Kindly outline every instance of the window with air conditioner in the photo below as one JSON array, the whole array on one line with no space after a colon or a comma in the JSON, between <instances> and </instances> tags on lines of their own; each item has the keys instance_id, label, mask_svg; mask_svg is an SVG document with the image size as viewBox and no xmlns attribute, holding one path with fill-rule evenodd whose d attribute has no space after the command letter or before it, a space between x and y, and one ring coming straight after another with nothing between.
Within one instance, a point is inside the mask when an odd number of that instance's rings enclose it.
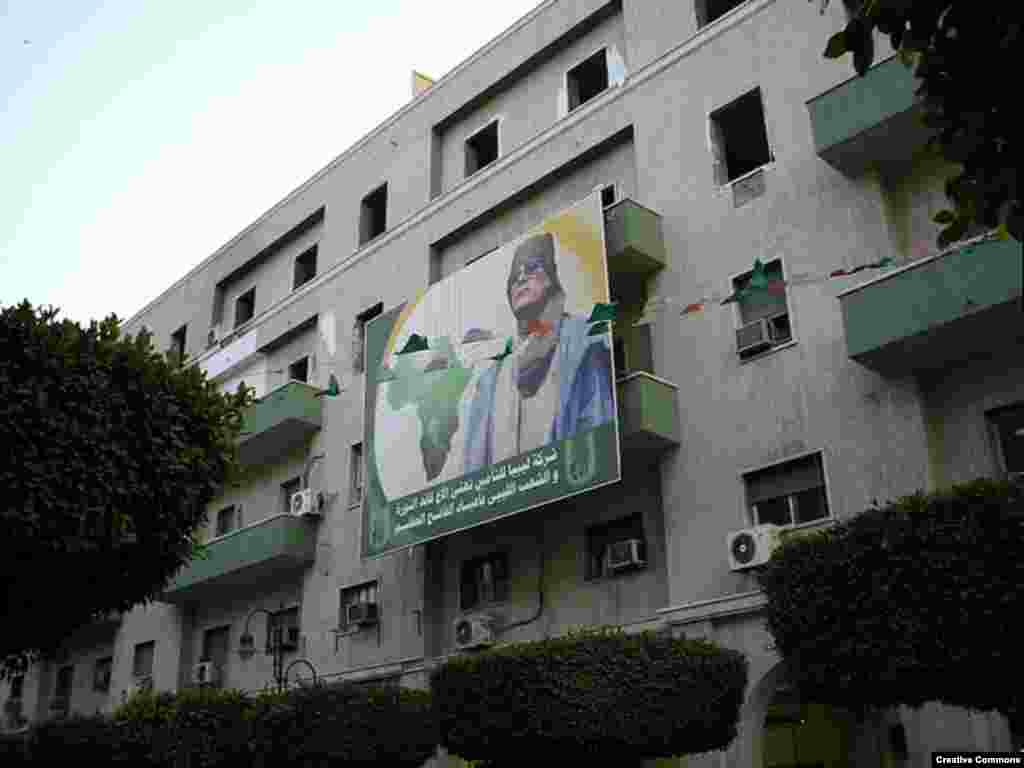
<instances>
[{"instance_id":1,"label":"window with air conditioner","mask_svg":"<svg viewBox=\"0 0 1024 768\"><path fill-rule=\"evenodd\" d=\"M460 570L460 609L465 610L473 610L479 607L507 600L509 591L509 575L507 554L503 553L493 553L486 556L468 560L462 563Z\"/></svg>"},{"instance_id":2,"label":"window with air conditioner","mask_svg":"<svg viewBox=\"0 0 1024 768\"><path fill-rule=\"evenodd\" d=\"M783 526L800 525L830 518L831 514L829 508L821 453L815 453L748 473L743 476L752 525L772 524Z\"/></svg>"},{"instance_id":3,"label":"window with air conditioner","mask_svg":"<svg viewBox=\"0 0 1024 768\"><path fill-rule=\"evenodd\" d=\"M375 623L379 620L378 584L375 580L340 589L339 597L339 629L344 631L351 630L358 630L360 626L364 626Z\"/></svg>"},{"instance_id":4,"label":"window with air conditioner","mask_svg":"<svg viewBox=\"0 0 1024 768\"><path fill-rule=\"evenodd\" d=\"M155 652L155 641L147 641L135 645L134 649L132 671L133 677L137 679L152 676L153 672Z\"/></svg>"},{"instance_id":5,"label":"window with air conditioner","mask_svg":"<svg viewBox=\"0 0 1024 768\"><path fill-rule=\"evenodd\" d=\"M733 289L738 298L736 302L739 326L736 332L736 345L737 353L741 359L749 359L793 340L788 303L787 288L785 284L781 261L776 259L765 264L764 270L767 286L757 287L750 285L753 273L749 272L733 280Z\"/></svg>"},{"instance_id":6,"label":"window with air conditioner","mask_svg":"<svg viewBox=\"0 0 1024 768\"><path fill-rule=\"evenodd\" d=\"M647 563L647 549L642 518L640 512L628 516L588 527L585 532L586 550L585 578L589 580L613 576L633 570L645 568Z\"/></svg>"},{"instance_id":7,"label":"window with air conditioner","mask_svg":"<svg viewBox=\"0 0 1024 768\"><path fill-rule=\"evenodd\" d=\"M1000 470L1010 479L1024 483L1024 402L988 412L987 418L994 437L995 449Z\"/></svg>"}]
</instances>

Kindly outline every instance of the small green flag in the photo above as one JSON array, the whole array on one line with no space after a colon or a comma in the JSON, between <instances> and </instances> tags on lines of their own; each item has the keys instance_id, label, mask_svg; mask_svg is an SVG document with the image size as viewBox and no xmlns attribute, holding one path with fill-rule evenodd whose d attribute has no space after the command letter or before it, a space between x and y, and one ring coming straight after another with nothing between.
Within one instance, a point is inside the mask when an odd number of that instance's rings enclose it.
<instances>
[{"instance_id":1,"label":"small green flag","mask_svg":"<svg viewBox=\"0 0 1024 768\"><path fill-rule=\"evenodd\" d=\"M513 349L512 339L510 338L506 340L506 344L503 351L492 357L489 359L500 361L511 354Z\"/></svg>"},{"instance_id":2,"label":"small green flag","mask_svg":"<svg viewBox=\"0 0 1024 768\"><path fill-rule=\"evenodd\" d=\"M428 350L429 348L427 338L418 334L412 333L403 349L396 354L401 355Z\"/></svg>"},{"instance_id":3,"label":"small green flag","mask_svg":"<svg viewBox=\"0 0 1024 768\"><path fill-rule=\"evenodd\" d=\"M590 329L587 335L592 336L600 335L608 332L609 328L608 322L604 321L600 321L593 325Z\"/></svg>"},{"instance_id":4,"label":"small green flag","mask_svg":"<svg viewBox=\"0 0 1024 768\"><path fill-rule=\"evenodd\" d=\"M617 306L615 302L609 303L601 303L596 303L588 320L589 323L606 322L615 320L617 315Z\"/></svg>"},{"instance_id":5,"label":"small green flag","mask_svg":"<svg viewBox=\"0 0 1024 768\"><path fill-rule=\"evenodd\" d=\"M753 270L748 283L747 288L754 290L763 290L768 288L769 282L768 277L763 264L758 257L754 263Z\"/></svg>"},{"instance_id":6,"label":"small green flag","mask_svg":"<svg viewBox=\"0 0 1024 768\"><path fill-rule=\"evenodd\" d=\"M334 397L338 395L340 391L338 380L333 373L329 375L327 388L316 394L317 397L325 396Z\"/></svg>"}]
</instances>

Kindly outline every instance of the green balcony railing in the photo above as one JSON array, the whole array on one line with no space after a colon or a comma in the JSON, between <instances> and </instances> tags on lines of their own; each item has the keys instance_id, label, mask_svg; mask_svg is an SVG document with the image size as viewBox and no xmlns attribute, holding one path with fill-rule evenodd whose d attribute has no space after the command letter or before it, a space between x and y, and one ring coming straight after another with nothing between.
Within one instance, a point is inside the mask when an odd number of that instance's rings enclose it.
<instances>
[{"instance_id":1,"label":"green balcony railing","mask_svg":"<svg viewBox=\"0 0 1024 768\"><path fill-rule=\"evenodd\" d=\"M611 279L649 276L664 267L666 262L665 248L660 215L630 199L623 199L608 208L605 213L606 248Z\"/></svg>"},{"instance_id":2,"label":"green balcony railing","mask_svg":"<svg viewBox=\"0 0 1024 768\"><path fill-rule=\"evenodd\" d=\"M622 454L647 460L654 458L680 443L680 428L677 389L674 385L645 372L633 372L617 382L618 410Z\"/></svg>"},{"instance_id":3,"label":"green balcony railing","mask_svg":"<svg viewBox=\"0 0 1024 768\"><path fill-rule=\"evenodd\" d=\"M896 376L938 369L975 358L988 357L1024 340L1024 313L1021 308L1022 248L1017 241L987 240L909 265L840 295L849 357L885 375Z\"/></svg>"},{"instance_id":4,"label":"green balcony railing","mask_svg":"<svg viewBox=\"0 0 1024 768\"><path fill-rule=\"evenodd\" d=\"M242 429L239 441L239 455L243 464L261 464L278 458L319 430L322 422L322 398L317 396L320 390L303 382L293 381L270 392L247 409L243 415Z\"/></svg>"},{"instance_id":5,"label":"green balcony railing","mask_svg":"<svg viewBox=\"0 0 1024 768\"><path fill-rule=\"evenodd\" d=\"M925 144L931 131L921 122L921 111L915 100L916 81L911 70L895 56L869 69L863 77L855 76L807 102L817 153L827 162L848 176L858 176L873 166L889 171L898 171L908 164L914 151Z\"/></svg>"},{"instance_id":6,"label":"green balcony railing","mask_svg":"<svg viewBox=\"0 0 1024 768\"><path fill-rule=\"evenodd\" d=\"M298 517L282 514L234 531L207 544L205 558L194 559L179 572L165 590L161 600L172 603L198 602L275 584L308 566L315 559L316 537L316 523L308 517Z\"/></svg>"}]
</instances>

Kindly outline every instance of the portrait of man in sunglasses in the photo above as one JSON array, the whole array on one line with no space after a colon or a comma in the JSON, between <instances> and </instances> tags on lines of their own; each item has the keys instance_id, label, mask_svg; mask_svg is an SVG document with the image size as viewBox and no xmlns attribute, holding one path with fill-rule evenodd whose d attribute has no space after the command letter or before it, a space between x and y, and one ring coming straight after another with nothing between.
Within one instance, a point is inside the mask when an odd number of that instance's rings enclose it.
<instances>
[{"instance_id":1,"label":"portrait of man in sunglasses","mask_svg":"<svg viewBox=\"0 0 1024 768\"><path fill-rule=\"evenodd\" d=\"M481 375L466 418L464 469L467 473L606 423L614 417L611 356L606 335L587 336L590 327L586 319L565 313L566 295L559 278L555 256L555 237L548 232L529 237L517 246L506 284L506 298L516 321L517 331L511 354L499 360Z\"/></svg>"}]
</instances>

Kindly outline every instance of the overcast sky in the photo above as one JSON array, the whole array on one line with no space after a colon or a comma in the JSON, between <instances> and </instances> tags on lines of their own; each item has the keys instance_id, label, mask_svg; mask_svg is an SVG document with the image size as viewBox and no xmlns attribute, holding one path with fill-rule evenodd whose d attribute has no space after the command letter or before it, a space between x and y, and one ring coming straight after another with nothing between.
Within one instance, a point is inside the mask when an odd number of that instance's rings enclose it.
<instances>
[{"instance_id":1,"label":"overcast sky","mask_svg":"<svg viewBox=\"0 0 1024 768\"><path fill-rule=\"evenodd\" d=\"M0 306L28 299L35 305L55 304L64 316L84 323L115 313L124 321L410 99L412 69L439 78L539 4L540 0L477 1L345 0L0 0Z\"/></svg>"}]
</instances>

